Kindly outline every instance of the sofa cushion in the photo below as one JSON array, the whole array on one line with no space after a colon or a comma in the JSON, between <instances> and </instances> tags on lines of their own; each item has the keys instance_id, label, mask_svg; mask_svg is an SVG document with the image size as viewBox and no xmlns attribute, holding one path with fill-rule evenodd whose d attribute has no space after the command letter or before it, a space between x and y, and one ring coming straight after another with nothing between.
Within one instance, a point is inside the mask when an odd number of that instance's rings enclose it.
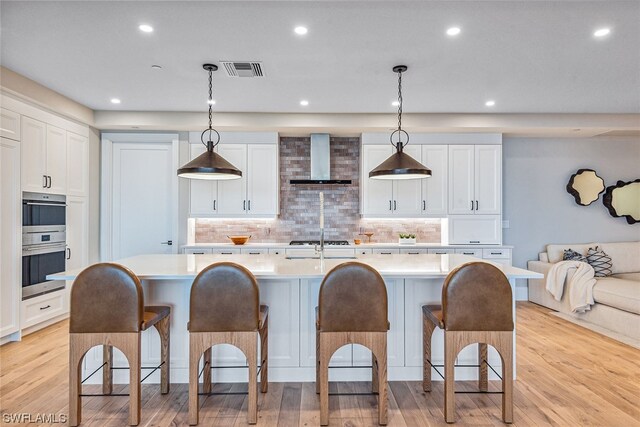
<instances>
[{"instance_id":1,"label":"sofa cushion","mask_svg":"<svg viewBox=\"0 0 640 427\"><path fill-rule=\"evenodd\" d=\"M640 272L637 272L633 273L622 273L614 274L610 277L615 277L615 278L631 280L635 281L640 282Z\"/></svg>"},{"instance_id":2,"label":"sofa cushion","mask_svg":"<svg viewBox=\"0 0 640 427\"><path fill-rule=\"evenodd\" d=\"M550 263L556 263L563 260L564 250L571 249L581 254L586 256L589 247L595 247L598 243L588 243L586 244L550 244L546 246L547 250L548 258Z\"/></svg>"},{"instance_id":3,"label":"sofa cushion","mask_svg":"<svg viewBox=\"0 0 640 427\"><path fill-rule=\"evenodd\" d=\"M600 248L610 256L612 260L612 274L623 273L631 273L640 272L640 241L636 241L634 242L626 242L604 243L600 244Z\"/></svg>"},{"instance_id":4,"label":"sofa cushion","mask_svg":"<svg viewBox=\"0 0 640 427\"><path fill-rule=\"evenodd\" d=\"M595 302L636 314L640 314L640 283L637 281L611 277L607 277L598 279L593 290L593 296Z\"/></svg>"}]
</instances>

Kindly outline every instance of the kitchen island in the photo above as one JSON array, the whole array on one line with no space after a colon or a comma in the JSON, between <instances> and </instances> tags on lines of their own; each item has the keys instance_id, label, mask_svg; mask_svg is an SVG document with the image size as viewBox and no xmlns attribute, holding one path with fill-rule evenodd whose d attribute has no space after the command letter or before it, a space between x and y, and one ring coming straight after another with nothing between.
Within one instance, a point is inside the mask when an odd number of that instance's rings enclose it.
<instances>
[{"instance_id":1,"label":"kitchen island","mask_svg":"<svg viewBox=\"0 0 640 427\"><path fill-rule=\"evenodd\" d=\"M261 303L269 305L269 381L315 381L315 308L322 279L327 271L349 259L290 259L277 255L186 255L142 255L117 261L132 270L142 280L146 305L162 304L171 306L171 381L175 383L188 383L188 332L186 327L189 315L190 286L197 274L211 263L223 261L235 262L248 268L257 278L260 288ZM390 330L388 336L388 372L390 380L420 380L422 376L422 304L440 302L442 283L449 272L463 263L482 260L467 255L369 255L357 256L357 261L365 263L379 271L385 281L388 293ZM371 364L371 352L358 345L347 345L338 350L332 358L331 366L342 366L330 371L330 380L370 380L370 369L360 369ZM247 363L241 352L231 346L224 345L213 348L213 366L243 366ZM149 330L143 333L142 366L158 365L159 360L159 339L155 331ZM212 372L215 382L244 382L247 378L247 369L223 369ZM494 264L503 271L514 289L516 279L541 278L541 274L501 264ZM102 352L100 348L94 348L87 353L83 369L86 375L102 364ZM443 363L443 331L435 330L433 338L433 359L436 364ZM458 358L460 364L477 364L477 352L474 346L463 349ZM455 376L459 379L476 379L477 370L472 368L459 368ZM49 276L50 280L73 280L81 270L74 270ZM490 348L489 361L495 368L501 365L497 354ZM114 380L123 383L128 381L126 371L115 371ZM116 366L126 366L126 360L117 350L114 354ZM159 373L154 373L147 381L159 381ZM91 379L99 383L100 379L97 374Z\"/></svg>"}]
</instances>

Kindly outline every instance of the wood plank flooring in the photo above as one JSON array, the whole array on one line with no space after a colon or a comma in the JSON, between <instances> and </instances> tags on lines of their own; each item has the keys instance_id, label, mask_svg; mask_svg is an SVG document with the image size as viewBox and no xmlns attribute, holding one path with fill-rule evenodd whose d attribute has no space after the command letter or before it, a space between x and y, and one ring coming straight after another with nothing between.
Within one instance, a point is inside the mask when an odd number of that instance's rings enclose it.
<instances>
[{"instance_id":1,"label":"wood plank flooring","mask_svg":"<svg viewBox=\"0 0 640 427\"><path fill-rule=\"evenodd\" d=\"M548 314L547 309L526 302L518 304L517 368L519 373L514 392L514 426L640 426L640 351ZM22 342L0 346L0 410L2 415L14 413L68 413L68 323L64 321L25 337ZM258 426L319 426L319 400L313 383L271 383L267 394L259 396ZM423 393L420 381L389 383L389 426L445 426L443 414L443 382L434 382L432 393ZM160 395L158 385L142 385L141 426L187 426L187 384L173 384L169 395ZM330 426L377 426L375 396L330 396ZM200 426L246 426L246 395L218 396L201 398ZM456 397L457 425L490 426L503 425L501 421L500 395L458 395ZM124 426L128 421L128 397L88 397L83 399L83 426ZM367 383L330 383L330 392L365 392L371 385ZM216 384L215 391L246 391L246 384ZM475 387L475 383L457 383L459 389ZM126 386L114 386L114 393L126 392ZM88 386L85 392L100 392L99 386ZM500 385L492 382L490 387L497 389Z\"/></svg>"}]
</instances>

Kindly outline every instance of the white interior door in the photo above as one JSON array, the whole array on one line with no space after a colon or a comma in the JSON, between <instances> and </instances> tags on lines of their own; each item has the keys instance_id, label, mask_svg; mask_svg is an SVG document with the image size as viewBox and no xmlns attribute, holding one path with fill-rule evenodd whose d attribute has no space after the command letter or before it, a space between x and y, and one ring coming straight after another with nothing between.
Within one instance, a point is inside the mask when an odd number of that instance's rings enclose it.
<instances>
[{"instance_id":1,"label":"white interior door","mask_svg":"<svg viewBox=\"0 0 640 427\"><path fill-rule=\"evenodd\" d=\"M111 218L111 255L114 260L142 254L150 254L177 253L177 146L177 142L154 142L153 135L149 135L147 141L125 142L113 142L112 149L111 193L112 197ZM136 135L139 140L145 135Z\"/></svg>"}]
</instances>

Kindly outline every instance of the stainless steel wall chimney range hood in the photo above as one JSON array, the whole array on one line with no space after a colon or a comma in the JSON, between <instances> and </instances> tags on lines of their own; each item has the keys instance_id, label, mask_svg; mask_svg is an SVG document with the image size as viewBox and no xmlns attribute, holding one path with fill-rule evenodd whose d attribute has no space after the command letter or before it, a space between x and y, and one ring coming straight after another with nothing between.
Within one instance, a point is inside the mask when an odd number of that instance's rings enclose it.
<instances>
[{"instance_id":1,"label":"stainless steel wall chimney range hood","mask_svg":"<svg viewBox=\"0 0 640 427\"><path fill-rule=\"evenodd\" d=\"M330 178L330 135L325 133L320 134L310 134L311 141L310 146L310 179L294 179L290 180L290 184L351 184L352 180L335 180Z\"/></svg>"}]
</instances>

